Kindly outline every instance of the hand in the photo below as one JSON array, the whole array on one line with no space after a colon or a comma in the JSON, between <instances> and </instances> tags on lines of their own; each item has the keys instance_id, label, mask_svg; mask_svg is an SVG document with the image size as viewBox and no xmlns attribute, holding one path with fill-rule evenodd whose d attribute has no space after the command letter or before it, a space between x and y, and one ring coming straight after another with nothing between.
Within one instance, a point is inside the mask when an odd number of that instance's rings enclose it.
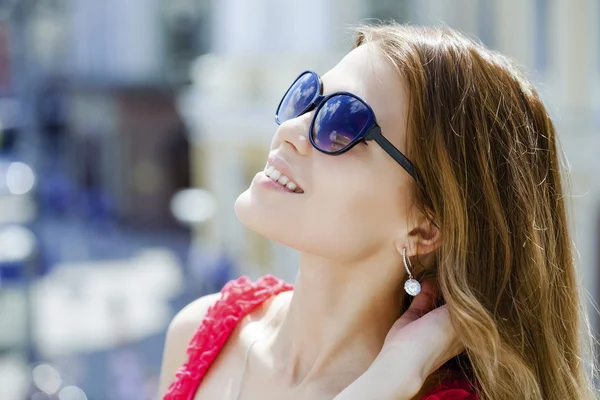
<instances>
[{"instance_id":1,"label":"hand","mask_svg":"<svg viewBox=\"0 0 600 400\"><path fill-rule=\"evenodd\" d=\"M456 333L451 323L448 310L446 305L434 309L435 303L439 296L439 292L435 279L429 279L422 282L422 290L413 300L409 308L394 324L386 336L382 350L367 371L340 393L334 400L355 400L362 399L385 400L408 400L417 395L425 379L450 359L463 352L464 348L458 343Z\"/></svg>"}]
</instances>

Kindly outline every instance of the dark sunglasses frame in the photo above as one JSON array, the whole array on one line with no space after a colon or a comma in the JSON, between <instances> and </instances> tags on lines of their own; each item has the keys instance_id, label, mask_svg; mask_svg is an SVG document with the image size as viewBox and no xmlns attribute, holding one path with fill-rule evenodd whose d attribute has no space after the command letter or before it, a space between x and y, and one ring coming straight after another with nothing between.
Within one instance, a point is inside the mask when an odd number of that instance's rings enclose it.
<instances>
[{"instance_id":1,"label":"dark sunglasses frame","mask_svg":"<svg viewBox=\"0 0 600 400\"><path fill-rule=\"evenodd\" d=\"M278 105L275 115L275 120L278 125L286 121L281 121L279 117L280 108L289 92L299 79L307 74L312 74L319 86L314 97L304 110L291 118L295 118L308 112L315 110L309 129L309 138L311 143L314 148L323 153L330 155L339 155L348 151L357 144L364 140L373 140L378 144L418 182L418 179L415 168L405 155L382 135L381 129L376 121L374 112L370 106L362 99L353 93L342 91L332 93L326 96L322 96L323 88L322 81L317 73L313 71L308 70L303 72L297 77L286 91ZM314 139L313 131L317 115L327 101L338 96L350 96L362 103L366 108L369 114L366 124L352 141L342 149L334 151L329 151L319 148Z\"/></svg>"}]
</instances>

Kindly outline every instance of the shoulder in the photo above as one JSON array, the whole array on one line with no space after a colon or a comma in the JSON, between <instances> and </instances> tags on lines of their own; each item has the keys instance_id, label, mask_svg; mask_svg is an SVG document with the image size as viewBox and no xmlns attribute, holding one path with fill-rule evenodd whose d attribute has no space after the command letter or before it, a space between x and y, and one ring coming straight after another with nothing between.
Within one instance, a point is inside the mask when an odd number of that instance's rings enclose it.
<instances>
[{"instance_id":1,"label":"shoulder","mask_svg":"<svg viewBox=\"0 0 600 400\"><path fill-rule=\"evenodd\" d=\"M198 327L212 305L221 297L221 293L215 293L203 296L193 301L178 312L172 320L167 330L162 363L160 382L160 389L161 397L165 393L169 385L175 378L175 374L178 368L182 366L187 360L187 347Z\"/></svg>"},{"instance_id":2,"label":"shoulder","mask_svg":"<svg viewBox=\"0 0 600 400\"><path fill-rule=\"evenodd\" d=\"M177 336L181 339L181 336L192 336L199 324L207 313L210 306L214 305L222 295L221 291L203 296L193 301L187 305L177 313L169 325L167 333L167 337L172 336Z\"/></svg>"},{"instance_id":3,"label":"shoulder","mask_svg":"<svg viewBox=\"0 0 600 400\"><path fill-rule=\"evenodd\" d=\"M230 332L241 319L268 299L277 294L284 291L292 290L293 286L280 279L270 275L265 275L253 282L247 275L231 280L224 285L220 292L204 296L192 302L178 312L171 322L167 331L163 356L160 383L160 390L161 396L165 393L171 383L175 380L178 369L188 362L188 347L191 341L197 339L202 342L210 339L214 341L217 336L221 339L226 338ZM219 335L199 335L203 331L219 331ZM195 347L202 348L204 343L195 343ZM210 344L213 348L215 343Z\"/></svg>"},{"instance_id":4,"label":"shoulder","mask_svg":"<svg viewBox=\"0 0 600 400\"><path fill-rule=\"evenodd\" d=\"M285 290L290 290L291 286L284 281L270 275L265 275L253 282L249 277L244 276L228 281L219 292L203 296L191 302L177 313L171 322L167 331L167 346L171 341L175 341L184 348L192 337L212 306L217 307L212 313L215 318L227 312L235 313L240 308L249 308L262 302L271 296Z\"/></svg>"}]
</instances>

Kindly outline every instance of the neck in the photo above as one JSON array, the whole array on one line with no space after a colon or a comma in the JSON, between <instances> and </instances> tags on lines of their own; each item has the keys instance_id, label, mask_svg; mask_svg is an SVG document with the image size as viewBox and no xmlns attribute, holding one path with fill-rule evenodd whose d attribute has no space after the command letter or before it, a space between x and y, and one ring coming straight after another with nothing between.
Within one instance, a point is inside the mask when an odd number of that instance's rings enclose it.
<instances>
[{"instance_id":1,"label":"neck","mask_svg":"<svg viewBox=\"0 0 600 400\"><path fill-rule=\"evenodd\" d=\"M368 368L380 351L388 331L400 315L400 303L403 295L401 282L405 274L395 259L387 264L375 259L365 260L360 265L335 263L302 253L294 290L288 308L273 343L273 355L276 369L290 387L306 386L319 382L326 382L330 390L341 390L352 382Z\"/></svg>"}]
</instances>

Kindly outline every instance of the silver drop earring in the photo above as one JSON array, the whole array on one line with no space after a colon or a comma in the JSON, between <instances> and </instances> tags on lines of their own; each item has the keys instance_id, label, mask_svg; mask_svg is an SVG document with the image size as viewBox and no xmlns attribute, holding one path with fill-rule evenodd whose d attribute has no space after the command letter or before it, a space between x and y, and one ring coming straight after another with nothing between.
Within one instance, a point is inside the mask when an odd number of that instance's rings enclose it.
<instances>
[{"instance_id":1,"label":"silver drop earring","mask_svg":"<svg viewBox=\"0 0 600 400\"><path fill-rule=\"evenodd\" d=\"M406 255L406 248L403 248L402 252L402 256L405 268L410 278L405 282L404 287L405 291L411 296L415 296L419 294L421 290L421 286L419 282L415 279L413 277L408 265L410 265L412 269L412 265L409 258Z\"/></svg>"}]
</instances>

